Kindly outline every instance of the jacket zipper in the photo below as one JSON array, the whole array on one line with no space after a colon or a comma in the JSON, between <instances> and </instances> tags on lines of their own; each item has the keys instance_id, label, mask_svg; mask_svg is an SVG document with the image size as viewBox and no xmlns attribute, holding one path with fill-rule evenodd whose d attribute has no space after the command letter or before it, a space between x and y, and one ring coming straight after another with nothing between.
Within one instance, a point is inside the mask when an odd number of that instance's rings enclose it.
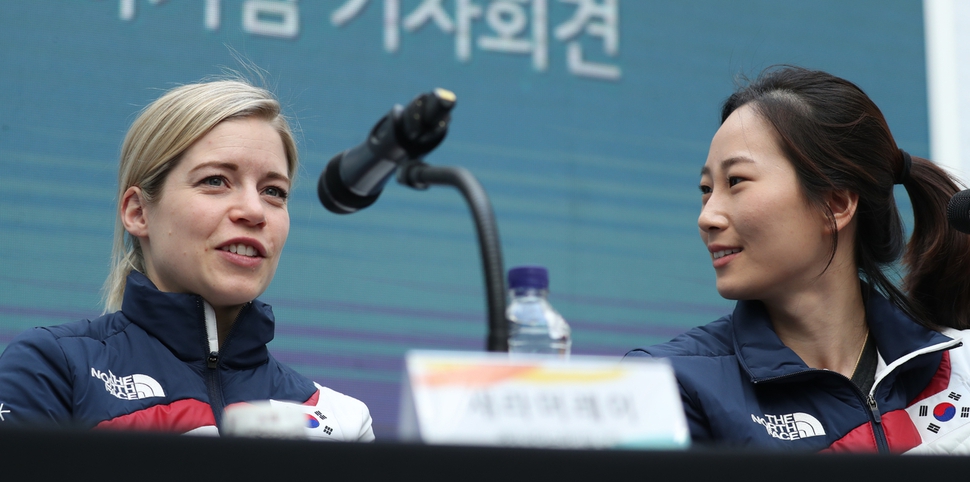
<instances>
[{"instance_id":1,"label":"jacket zipper","mask_svg":"<svg viewBox=\"0 0 970 482\"><path fill-rule=\"evenodd\" d=\"M219 355L217 351L211 351L207 357L206 382L209 398L209 403L212 410L217 427L221 433L222 423L222 414L225 404L221 388L221 382L218 371L218 367Z\"/></svg>"},{"instance_id":2,"label":"jacket zipper","mask_svg":"<svg viewBox=\"0 0 970 482\"><path fill-rule=\"evenodd\" d=\"M210 305L202 301L203 306L208 353L206 360L205 381L209 398L209 403L213 413L217 428L221 434L222 426L222 418L225 407L225 402L219 370L219 361L218 328L214 312ZM249 304L245 304L237 315L224 341L224 345L227 344L238 320L244 310L248 309Z\"/></svg>"},{"instance_id":3,"label":"jacket zipper","mask_svg":"<svg viewBox=\"0 0 970 482\"><path fill-rule=\"evenodd\" d=\"M876 443L879 453L890 453L889 447L884 428L881 423L881 415L876 401L871 392L866 398L866 402L869 409L871 422ZM860 395L863 392L859 391Z\"/></svg>"},{"instance_id":4,"label":"jacket zipper","mask_svg":"<svg viewBox=\"0 0 970 482\"><path fill-rule=\"evenodd\" d=\"M206 346L208 353L206 360L205 381L210 405L217 428L221 433L222 421L222 415L225 405L218 368L219 358L218 331L214 310L207 302L201 301L203 309L206 340Z\"/></svg>"}]
</instances>

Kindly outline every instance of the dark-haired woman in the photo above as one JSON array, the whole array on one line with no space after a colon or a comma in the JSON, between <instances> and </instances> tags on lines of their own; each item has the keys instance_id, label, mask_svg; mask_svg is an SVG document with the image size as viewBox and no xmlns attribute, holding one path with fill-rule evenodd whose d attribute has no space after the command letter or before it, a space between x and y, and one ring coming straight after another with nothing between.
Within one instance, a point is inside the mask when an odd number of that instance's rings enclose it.
<instances>
[{"instance_id":1,"label":"dark-haired woman","mask_svg":"<svg viewBox=\"0 0 970 482\"><path fill-rule=\"evenodd\" d=\"M739 301L732 313L706 326L695 328L665 344L632 351L628 355L670 358L676 372L693 440L777 449L821 451L940 452L970 449L964 442L970 437L970 352L960 344L961 329L970 327L970 241L946 225L945 206L959 187L946 173L927 160L911 157L897 146L879 109L856 85L827 73L792 67L770 69L727 99L701 175L702 210L698 221L701 238L711 256L719 295ZM908 248L893 195L893 184L905 185L914 209L915 227ZM907 273L901 290L882 271L905 253Z\"/></svg>"}]
</instances>

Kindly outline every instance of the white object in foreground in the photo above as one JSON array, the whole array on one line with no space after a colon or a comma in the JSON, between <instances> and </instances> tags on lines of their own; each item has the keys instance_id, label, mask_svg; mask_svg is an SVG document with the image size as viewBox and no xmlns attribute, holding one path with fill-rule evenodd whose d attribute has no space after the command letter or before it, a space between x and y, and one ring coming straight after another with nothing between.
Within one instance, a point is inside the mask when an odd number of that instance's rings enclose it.
<instances>
[{"instance_id":1,"label":"white object in foreground","mask_svg":"<svg viewBox=\"0 0 970 482\"><path fill-rule=\"evenodd\" d=\"M401 439L436 444L491 445L571 448L683 448L689 444L690 437L673 371L666 361L651 359L621 361L617 358L573 356L569 359L543 355L510 357L501 353L412 351L407 354L405 379L403 384L399 435Z\"/></svg>"}]
</instances>

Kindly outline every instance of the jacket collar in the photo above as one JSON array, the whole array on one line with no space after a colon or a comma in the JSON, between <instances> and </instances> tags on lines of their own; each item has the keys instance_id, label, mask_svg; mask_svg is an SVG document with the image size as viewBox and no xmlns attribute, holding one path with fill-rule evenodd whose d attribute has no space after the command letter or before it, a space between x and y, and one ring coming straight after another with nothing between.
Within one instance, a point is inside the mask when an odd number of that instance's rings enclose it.
<instances>
[{"instance_id":1,"label":"jacket collar","mask_svg":"<svg viewBox=\"0 0 970 482\"><path fill-rule=\"evenodd\" d=\"M205 360L209 353L203 300L201 296L190 294L161 292L145 275L133 270L127 277L121 312L129 319L172 351L175 356L184 361L196 361ZM255 299L243 308L219 353L220 361L231 368L245 368L265 363L269 357L266 344L274 338L275 319L270 306Z\"/></svg>"},{"instance_id":2,"label":"jacket collar","mask_svg":"<svg viewBox=\"0 0 970 482\"><path fill-rule=\"evenodd\" d=\"M759 301L738 301L732 317L736 353L742 365L755 382L792 374L810 369L795 352L783 344L774 331L764 305ZM870 290L865 302L866 320L877 347L878 353L887 364L918 350L951 341L949 337L919 325L883 296L874 290Z\"/></svg>"}]
</instances>

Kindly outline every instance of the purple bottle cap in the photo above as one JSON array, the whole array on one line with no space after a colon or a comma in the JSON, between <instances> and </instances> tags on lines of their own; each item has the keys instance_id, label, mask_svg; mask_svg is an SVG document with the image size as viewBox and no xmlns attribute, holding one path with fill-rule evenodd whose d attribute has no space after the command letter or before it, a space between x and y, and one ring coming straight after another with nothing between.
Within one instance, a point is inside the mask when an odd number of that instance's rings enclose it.
<instances>
[{"instance_id":1,"label":"purple bottle cap","mask_svg":"<svg viewBox=\"0 0 970 482\"><path fill-rule=\"evenodd\" d=\"M539 266L518 266L508 270L508 283L510 289L524 288L528 288L546 290L549 284L548 271L545 267Z\"/></svg>"}]
</instances>

